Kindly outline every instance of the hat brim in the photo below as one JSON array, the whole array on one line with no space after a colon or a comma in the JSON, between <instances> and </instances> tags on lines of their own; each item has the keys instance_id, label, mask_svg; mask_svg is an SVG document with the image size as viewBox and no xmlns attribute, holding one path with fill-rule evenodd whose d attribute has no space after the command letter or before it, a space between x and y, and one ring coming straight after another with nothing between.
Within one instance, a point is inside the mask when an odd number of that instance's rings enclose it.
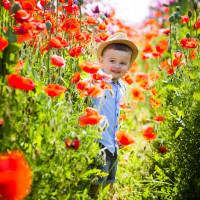
<instances>
[{"instance_id":1,"label":"hat brim","mask_svg":"<svg viewBox=\"0 0 200 200\"><path fill-rule=\"evenodd\" d=\"M99 58L102 54L102 52L106 46L107 46L114 43L119 43L124 44L128 46L132 49L133 53L132 59L131 62L132 63L134 62L138 54L138 49L134 43L129 40L125 40L119 39L121 40L113 40L105 42L100 45L97 50L97 56L98 60Z\"/></svg>"}]
</instances>

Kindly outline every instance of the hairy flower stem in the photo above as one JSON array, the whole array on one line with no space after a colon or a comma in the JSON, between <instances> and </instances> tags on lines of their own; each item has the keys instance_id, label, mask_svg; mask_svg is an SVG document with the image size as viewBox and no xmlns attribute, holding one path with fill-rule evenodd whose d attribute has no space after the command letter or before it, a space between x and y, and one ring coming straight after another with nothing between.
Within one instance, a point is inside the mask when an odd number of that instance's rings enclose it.
<instances>
[{"instance_id":1,"label":"hairy flower stem","mask_svg":"<svg viewBox=\"0 0 200 200\"><path fill-rule=\"evenodd\" d=\"M172 58L172 50L171 52L172 45L172 41L171 43L172 38L171 33L172 29L171 26L171 22L170 25L170 52L171 62L173 73L174 73L173 63Z\"/></svg>"},{"instance_id":2,"label":"hairy flower stem","mask_svg":"<svg viewBox=\"0 0 200 200\"><path fill-rule=\"evenodd\" d=\"M56 34L57 36L57 32L58 22L58 3L59 5L58 0L57 1L57 5L55 6L57 6L56 19Z\"/></svg>"},{"instance_id":3,"label":"hairy flower stem","mask_svg":"<svg viewBox=\"0 0 200 200\"><path fill-rule=\"evenodd\" d=\"M49 34L49 38L48 51L48 61L47 65L48 79L48 85L50 83L50 79L49 72L50 71L49 68L50 52L50 47L51 33L51 28L48 32Z\"/></svg>"}]
</instances>

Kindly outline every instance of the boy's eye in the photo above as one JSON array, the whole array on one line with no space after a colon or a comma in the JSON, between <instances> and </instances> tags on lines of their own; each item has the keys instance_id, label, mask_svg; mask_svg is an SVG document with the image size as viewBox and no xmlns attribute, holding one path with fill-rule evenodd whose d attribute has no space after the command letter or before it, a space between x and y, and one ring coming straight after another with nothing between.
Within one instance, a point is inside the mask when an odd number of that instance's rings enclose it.
<instances>
[{"instance_id":1,"label":"boy's eye","mask_svg":"<svg viewBox=\"0 0 200 200\"><path fill-rule=\"evenodd\" d=\"M120 64L125 65L127 64L123 62Z\"/></svg>"},{"instance_id":2,"label":"boy's eye","mask_svg":"<svg viewBox=\"0 0 200 200\"><path fill-rule=\"evenodd\" d=\"M114 60L110 60L110 62L114 62Z\"/></svg>"}]
</instances>

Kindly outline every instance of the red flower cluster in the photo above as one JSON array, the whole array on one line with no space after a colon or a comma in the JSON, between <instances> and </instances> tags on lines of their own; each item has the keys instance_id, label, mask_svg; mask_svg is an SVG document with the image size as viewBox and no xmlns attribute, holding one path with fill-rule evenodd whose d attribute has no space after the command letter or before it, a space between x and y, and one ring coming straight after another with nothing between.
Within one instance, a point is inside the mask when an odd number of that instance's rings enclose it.
<instances>
[{"instance_id":1,"label":"red flower cluster","mask_svg":"<svg viewBox=\"0 0 200 200\"><path fill-rule=\"evenodd\" d=\"M79 120L79 123L81 126L90 125L88 124L93 125L98 124L101 120L105 118L105 116L103 115L99 115L98 110L95 109L90 107L87 107L86 110L86 114L81 116Z\"/></svg>"},{"instance_id":2,"label":"red flower cluster","mask_svg":"<svg viewBox=\"0 0 200 200\"><path fill-rule=\"evenodd\" d=\"M67 90L67 88L63 86L56 84L50 84L47 86L43 87L43 89L45 92L47 94L52 97L59 96Z\"/></svg>"},{"instance_id":3,"label":"red flower cluster","mask_svg":"<svg viewBox=\"0 0 200 200\"><path fill-rule=\"evenodd\" d=\"M12 151L0 154L0 199L4 200L7 199L23 199L30 193L31 187L32 178L31 169L26 160L24 155L21 151L17 150L12 150Z\"/></svg>"},{"instance_id":4,"label":"red flower cluster","mask_svg":"<svg viewBox=\"0 0 200 200\"><path fill-rule=\"evenodd\" d=\"M2 38L1 36L0 38L0 51L3 51L8 45L8 41L7 40Z\"/></svg>"},{"instance_id":5,"label":"red flower cluster","mask_svg":"<svg viewBox=\"0 0 200 200\"><path fill-rule=\"evenodd\" d=\"M71 144L69 139L66 139L65 142L66 147L70 149L78 150L78 149L80 145L80 141L78 140L72 140Z\"/></svg>"},{"instance_id":6,"label":"red flower cluster","mask_svg":"<svg viewBox=\"0 0 200 200\"><path fill-rule=\"evenodd\" d=\"M17 74L12 74L10 75L6 75L7 80L10 87L14 87L18 89L29 91L34 89L36 85L31 79L22 77L21 75Z\"/></svg>"},{"instance_id":7,"label":"red flower cluster","mask_svg":"<svg viewBox=\"0 0 200 200\"><path fill-rule=\"evenodd\" d=\"M117 138L116 140L122 145L128 145L135 144L137 140L136 139L133 135L127 132L120 130L122 131L117 131L115 134Z\"/></svg>"},{"instance_id":8,"label":"red flower cluster","mask_svg":"<svg viewBox=\"0 0 200 200\"><path fill-rule=\"evenodd\" d=\"M102 66L102 64L92 61L86 61L82 63L79 63L78 66L85 72L93 74L97 72Z\"/></svg>"},{"instance_id":9,"label":"red flower cluster","mask_svg":"<svg viewBox=\"0 0 200 200\"><path fill-rule=\"evenodd\" d=\"M145 129L142 135L145 139L149 141L154 140L156 139L156 135L157 134L153 133L154 128L149 126L147 129Z\"/></svg>"}]
</instances>

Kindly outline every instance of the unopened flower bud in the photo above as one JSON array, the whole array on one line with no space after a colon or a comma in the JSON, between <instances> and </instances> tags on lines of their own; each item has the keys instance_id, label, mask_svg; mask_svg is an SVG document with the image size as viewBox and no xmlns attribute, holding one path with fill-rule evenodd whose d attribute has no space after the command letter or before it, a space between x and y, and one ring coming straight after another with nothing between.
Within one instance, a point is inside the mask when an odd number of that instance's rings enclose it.
<instances>
[{"instance_id":1,"label":"unopened flower bud","mask_svg":"<svg viewBox=\"0 0 200 200\"><path fill-rule=\"evenodd\" d=\"M182 11L181 10L180 6L176 6L176 11L178 12Z\"/></svg>"},{"instance_id":2,"label":"unopened flower bud","mask_svg":"<svg viewBox=\"0 0 200 200\"><path fill-rule=\"evenodd\" d=\"M195 11L196 10L197 10L198 7L196 2L194 2L193 6Z\"/></svg>"},{"instance_id":3,"label":"unopened flower bud","mask_svg":"<svg viewBox=\"0 0 200 200\"><path fill-rule=\"evenodd\" d=\"M22 9L22 7L20 3L16 3L14 4L13 4L11 9L11 13L16 13L17 11Z\"/></svg>"},{"instance_id":4,"label":"unopened flower bud","mask_svg":"<svg viewBox=\"0 0 200 200\"><path fill-rule=\"evenodd\" d=\"M52 24L48 19L45 23L47 30L51 30L52 26Z\"/></svg>"},{"instance_id":5,"label":"unopened flower bud","mask_svg":"<svg viewBox=\"0 0 200 200\"><path fill-rule=\"evenodd\" d=\"M178 19L179 16L178 13L175 13L174 15L175 19Z\"/></svg>"},{"instance_id":6,"label":"unopened flower bud","mask_svg":"<svg viewBox=\"0 0 200 200\"><path fill-rule=\"evenodd\" d=\"M42 67L39 72L40 77L43 78L45 73L45 71Z\"/></svg>"},{"instance_id":7,"label":"unopened flower bud","mask_svg":"<svg viewBox=\"0 0 200 200\"><path fill-rule=\"evenodd\" d=\"M188 12L188 17L191 18L192 16L192 11L190 9Z\"/></svg>"},{"instance_id":8,"label":"unopened flower bud","mask_svg":"<svg viewBox=\"0 0 200 200\"><path fill-rule=\"evenodd\" d=\"M111 97L114 98L114 92L111 90L109 90Z\"/></svg>"},{"instance_id":9,"label":"unopened flower bud","mask_svg":"<svg viewBox=\"0 0 200 200\"><path fill-rule=\"evenodd\" d=\"M190 38L190 34L189 31L186 35L187 38Z\"/></svg>"},{"instance_id":10,"label":"unopened flower bud","mask_svg":"<svg viewBox=\"0 0 200 200\"><path fill-rule=\"evenodd\" d=\"M171 23L174 22L175 19L173 15L172 14L169 18L169 22Z\"/></svg>"}]
</instances>

